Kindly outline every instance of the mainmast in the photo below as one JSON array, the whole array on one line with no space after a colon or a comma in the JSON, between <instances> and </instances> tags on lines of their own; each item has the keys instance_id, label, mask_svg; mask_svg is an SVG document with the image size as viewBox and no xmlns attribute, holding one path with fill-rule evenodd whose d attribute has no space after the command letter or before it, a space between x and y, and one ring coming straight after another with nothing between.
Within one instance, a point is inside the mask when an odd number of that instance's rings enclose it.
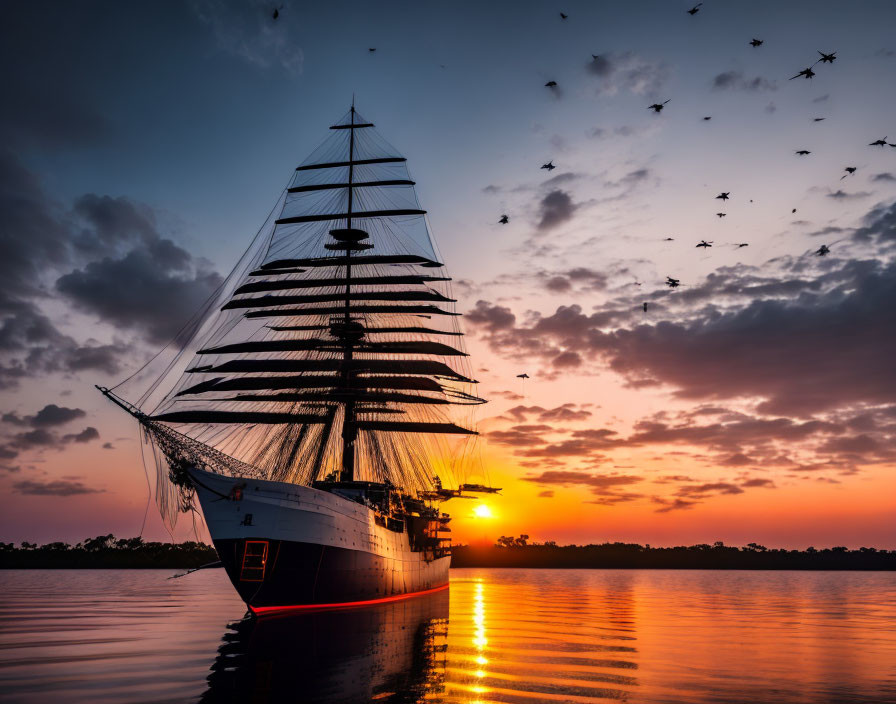
<instances>
[{"instance_id":1,"label":"mainmast","mask_svg":"<svg viewBox=\"0 0 896 704\"><path fill-rule=\"evenodd\" d=\"M346 245L345 310L343 328L343 354L345 365L342 373L345 393L343 429L342 434L343 447L342 452L342 468L340 481L354 481L355 450L355 443L358 431L355 421L355 398L352 391L352 381L351 366L355 335L348 334L352 326L351 311L351 281L352 269L350 240ZM354 173L355 110L353 102L351 107L349 161L347 224L347 231L352 232L353 193ZM329 233L337 238L335 231Z\"/></svg>"},{"instance_id":2,"label":"mainmast","mask_svg":"<svg viewBox=\"0 0 896 704\"><path fill-rule=\"evenodd\" d=\"M424 438L434 435L473 435L476 431L451 421L450 408L483 403L468 387L476 382L455 365L466 354L449 291L442 287L450 280L440 268L405 160L352 108L332 127L332 136L295 170L263 256L242 276L219 310L215 332L207 335L182 379L147 420L189 426L190 435L263 467L272 480L309 484L335 471L340 481L369 480L390 481L407 489L431 487L432 474ZM232 434L220 426L235 426Z\"/></svg>"}]
</instances>

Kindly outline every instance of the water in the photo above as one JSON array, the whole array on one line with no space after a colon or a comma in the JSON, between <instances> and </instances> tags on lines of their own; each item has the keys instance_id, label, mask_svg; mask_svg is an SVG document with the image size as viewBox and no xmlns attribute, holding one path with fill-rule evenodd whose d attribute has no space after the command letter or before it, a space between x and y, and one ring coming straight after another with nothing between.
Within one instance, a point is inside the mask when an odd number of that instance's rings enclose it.
<instances>
[{"instance_id":1,"label":"water","mask_svg":"<svg viewBox=\"0 0 896 704\"><path fill-rule=\"evenodd\" d=\"M888 573L453 569L450 591L369 608L242 621L244 608L221 570L204 571L170 581L171 570L0 571L0 700L7 702L354 702L577 702L849 702L896 702L896 574Z\"/></svg>"}]
</instances>

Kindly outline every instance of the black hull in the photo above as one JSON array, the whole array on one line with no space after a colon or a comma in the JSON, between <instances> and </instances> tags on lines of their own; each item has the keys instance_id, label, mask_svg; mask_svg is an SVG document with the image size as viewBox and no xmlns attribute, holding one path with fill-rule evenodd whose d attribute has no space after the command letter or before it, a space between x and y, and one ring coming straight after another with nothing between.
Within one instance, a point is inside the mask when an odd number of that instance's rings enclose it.
<instances>
[{"instance_id":1,"label":"black hull","mask_svg":"<svg viewBox=\"0 0 896 704\"><path fill-rule=\"evenodd\" d=\"M230 539L215 540L214 544L227 573L240 596L251 609L258 611L279 607L336 605L387 599L436 589L447 585L450 556L426 562L422 553L411 553L415 559L400 560L362 551L310 543L249 538L244 540ZM263 570L247 570L247 544L264 544L265 565Z\"/></svg>"}]
</instances>

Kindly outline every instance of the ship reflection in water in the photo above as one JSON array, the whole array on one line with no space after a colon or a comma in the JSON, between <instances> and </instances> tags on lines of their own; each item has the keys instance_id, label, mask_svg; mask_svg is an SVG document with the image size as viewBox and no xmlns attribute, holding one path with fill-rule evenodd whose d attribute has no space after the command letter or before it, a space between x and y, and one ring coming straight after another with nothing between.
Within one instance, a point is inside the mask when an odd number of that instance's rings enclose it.
<instances>
[{"instance_id":1,"label":"ship reflection in water","mask_svg":"<svg viewBox=\"0 0 896 704\"><path fill-rule=\"evenodd\" d=\"M204 570L174 581L167 570L7 570L0 573L4 594L0 614L0 700L14 704L237 702L244 704L287 702L422 702L467 704L624 701L634 704L751 704L803 702L862 703L896 702L896 572L823 572L455 569L449 590L372 606L326 611L297 611L226 623L245 612L226 576L220 570Z\"/></svg>"},{"instance_id":2,"label":"ship reflection in water","mask_svg":"<svg viewBox=\"0 0 896 704\"><path fill-rule=\"evenodd\" d=\"M285 611L230 623L208 679L209 690L200 701L209 703L226 702L417 702L443 691L449 608L449 591L445 589L438 592L370 606L338 609Z\"/></svg>"}]
</instances>

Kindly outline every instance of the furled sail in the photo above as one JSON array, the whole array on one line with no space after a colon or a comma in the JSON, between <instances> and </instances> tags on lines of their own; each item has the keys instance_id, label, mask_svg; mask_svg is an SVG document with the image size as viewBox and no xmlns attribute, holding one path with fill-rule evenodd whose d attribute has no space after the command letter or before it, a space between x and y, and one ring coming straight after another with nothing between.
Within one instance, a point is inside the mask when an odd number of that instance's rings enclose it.
<instances>
[{"instance_id":1,"label":"furled sail","mask_svg":"<svg viewBox=\"0 0 896 704\"><path fill-rule=\"evenodd\" d=\"M330 136L296 170L260 235L208 307L181 336L178 351L166 360L164 373L137 402L149 421L169 426L188 437L259 469L268 479L307 484L320 479L388 481L409 491L426 491L449 456L458 457L457 443L475 434L470 409L484 401L476 396L447 276L437 254L404 159L353 108L331 128Z\"/></svg>"}]
</instances>

